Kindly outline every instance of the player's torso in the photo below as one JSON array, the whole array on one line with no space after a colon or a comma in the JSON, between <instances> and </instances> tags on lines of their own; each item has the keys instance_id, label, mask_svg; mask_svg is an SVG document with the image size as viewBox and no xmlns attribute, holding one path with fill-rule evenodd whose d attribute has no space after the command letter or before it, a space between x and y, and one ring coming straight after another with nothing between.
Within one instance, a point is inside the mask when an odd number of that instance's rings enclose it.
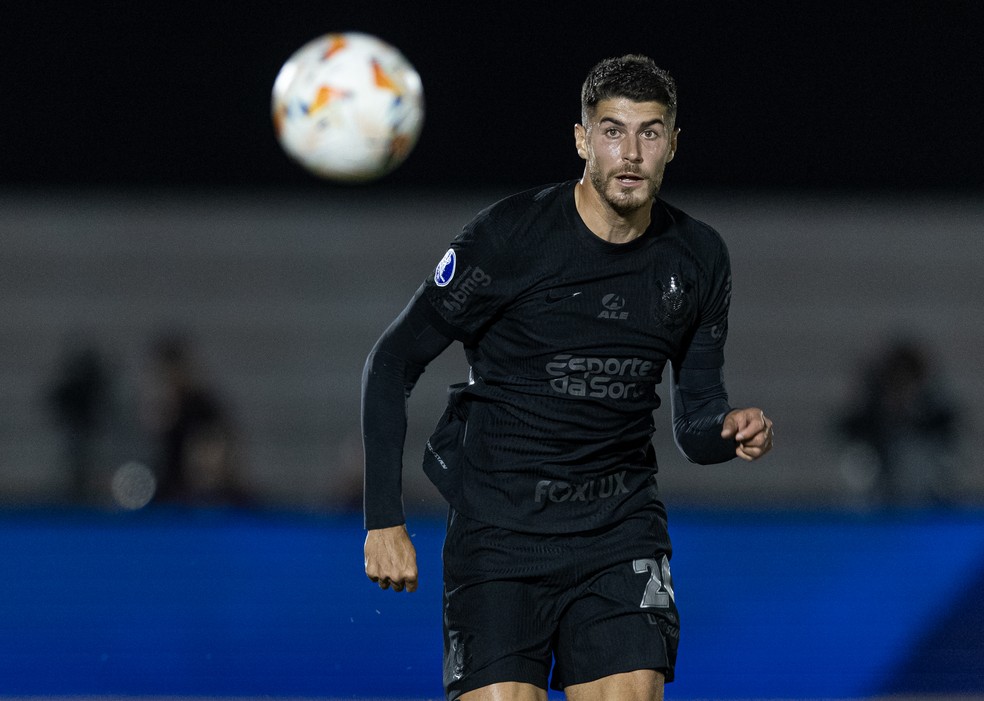
<instances>
[{"instance_id":1,"label":"player's torso","mask_svg":"<svg viewBox=\"0 0 984 701\"><path fill-rule=\"evenodd\" d=\"M515 528L564 531L611 523L639 503L654 499L653 411L661 404L657 389L668 361L681 358L700 316L702 275L700 256L693 254L685 228L678 227L674 211L656 204L653 227L633 242L616 246L600 239L586 228L574 209L571 183L528 201L511 201L481 217L458 238L425 290L434 309L449 324L471 338L465 344L473 382L451 392L449 423L438 429L428 446L439 457L429 474L458 509L481 520Z\"/></svg>"},{"instance_id":2,"label":"player's torso","mask_svg":"<svg viewBox=\"0 0 984 701\"><path fill-rule=\"evenodd\" d=\"M667 361L680 356L698 316L697 292L699 276L696 262L670 226L656 228L635 242L617 245L600 240L578 221L573 227L560 220L556 229L538 232L541 239L518 249L516 265L529 282L503 308L468 354L475 373L486 382L548 399L552 397L601 405L620 412L652 411L660 403L655 391Z\"/></svg>"}]
</instances>

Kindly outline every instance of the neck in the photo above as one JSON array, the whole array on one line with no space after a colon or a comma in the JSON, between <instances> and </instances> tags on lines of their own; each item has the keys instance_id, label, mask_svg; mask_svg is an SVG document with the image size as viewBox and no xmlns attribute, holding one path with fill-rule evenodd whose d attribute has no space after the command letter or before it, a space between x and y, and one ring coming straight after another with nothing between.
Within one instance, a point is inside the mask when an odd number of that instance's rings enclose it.
<instances>
[{"instance_id":1,"label":"neck","mask_svg":"<svg viewBox=\"0 0 984 701\"><path fill-rule=\"evenodd\" d=\"M645 205L624 214L615 211L608 202L603 199L585 176L575 185L574 192L576 210L589 230L601 239L611 243L626 243L639 237L648 229L651 219L651 201Z\"/></svg>"}]
</instances>

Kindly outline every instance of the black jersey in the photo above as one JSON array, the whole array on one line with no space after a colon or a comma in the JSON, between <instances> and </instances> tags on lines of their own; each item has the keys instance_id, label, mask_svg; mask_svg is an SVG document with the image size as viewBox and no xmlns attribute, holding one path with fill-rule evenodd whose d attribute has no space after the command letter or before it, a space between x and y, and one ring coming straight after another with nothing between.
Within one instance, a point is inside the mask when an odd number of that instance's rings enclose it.
<instances>
[{"instance_id":1,"label":"black jersey","mask_svg":"<svg viewBox=\"0 0 984 701\"><path fill-rule=\"evenodd\" d=\"M657 389L669 361L682 367L721 368L730 295L730 268L726 245L713 229L658 199L654 202L651 225L643 235L625 244L610 244L591 233L574 208L574 180L508 197L480 213L455 240L421 291L434 326L463 342L470 369L470 382L452 388L448 409L426 447L424 458L428 475L455 509L473 518L510 529L537 532L580 531L607 525L656 497L653 412L661 405Z\"/></svg>"}]
</instances>

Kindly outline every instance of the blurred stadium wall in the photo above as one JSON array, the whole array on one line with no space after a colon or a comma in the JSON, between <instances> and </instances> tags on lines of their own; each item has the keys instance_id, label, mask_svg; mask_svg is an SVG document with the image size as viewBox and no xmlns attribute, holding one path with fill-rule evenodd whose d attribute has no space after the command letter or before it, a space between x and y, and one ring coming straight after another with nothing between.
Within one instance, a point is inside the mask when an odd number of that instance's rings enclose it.
<instances>
[{"instance_id":1,"label":"blurred stadium wall","mask_svg":"<svg viewBox=\"0 0 984 701\"><path fill-rule=\"evenodd\" d=\"M0 426L0 499L12 505L58 501L69 481L57 432L43 398L65 346L85 341L103 350L112 366L114 412L98 447L94 478L97 500L108 497L109 479L122 464L153 459L137 417L150 340L162 331L181 330L193 341L204 375L231 407L241 436L244 470L261 504L344 511L358 503L360 486L359 385L363 360L377 337L444 253L449 240L475 212L502 192L450 194L330 189L321 196L229 195L225 196L8 194L0 197L0 376L6 415ZM949 494L958 504L984 502L984 401L984 375L980 374L984 265L980 233L984 228L984 200L957 196L914 197L676 193L670 190L664 196L720 230L730 245L735 279L727 374L734 403L763 405L777 423L777 450L765 461L707 468L686 464L671 445L668 404L657 415L662 490L669 505L841 507L855 503L855 485L842 468L845 447L831 428L838 411L857 395L859 363L887 338L903 333L927 344L961 412L961 445L954 471L948 476ZM441 510L435 493L417 467L423 442L442 409L446 386L466 376L461 347L453 347L424 374L413 397L405 473L409 511Z\"/></svg>"}]
</instances>

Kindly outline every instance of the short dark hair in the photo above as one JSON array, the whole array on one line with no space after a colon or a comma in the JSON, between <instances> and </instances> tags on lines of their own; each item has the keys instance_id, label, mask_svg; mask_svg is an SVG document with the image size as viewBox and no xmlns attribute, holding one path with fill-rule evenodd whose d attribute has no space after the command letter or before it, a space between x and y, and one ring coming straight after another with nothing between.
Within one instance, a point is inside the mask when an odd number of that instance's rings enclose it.
<instances>
[{"instance_id":1,"label":"short dark hair","mask_svg":"<svg viewBox=\"0 0 984 701\"><path fill-rule=\"evenodd\" d=\"M659 68L651 58L637 54L629 54L624 56L602 60L592 68L583 84L581 94L582 120L587 121L588 115L601 100L621 97L640 102L656 101L666 105L668 112L668 117L675 122L677 107L677 88L674 80L666 70Z\"/></svg>"}]
</instances>

